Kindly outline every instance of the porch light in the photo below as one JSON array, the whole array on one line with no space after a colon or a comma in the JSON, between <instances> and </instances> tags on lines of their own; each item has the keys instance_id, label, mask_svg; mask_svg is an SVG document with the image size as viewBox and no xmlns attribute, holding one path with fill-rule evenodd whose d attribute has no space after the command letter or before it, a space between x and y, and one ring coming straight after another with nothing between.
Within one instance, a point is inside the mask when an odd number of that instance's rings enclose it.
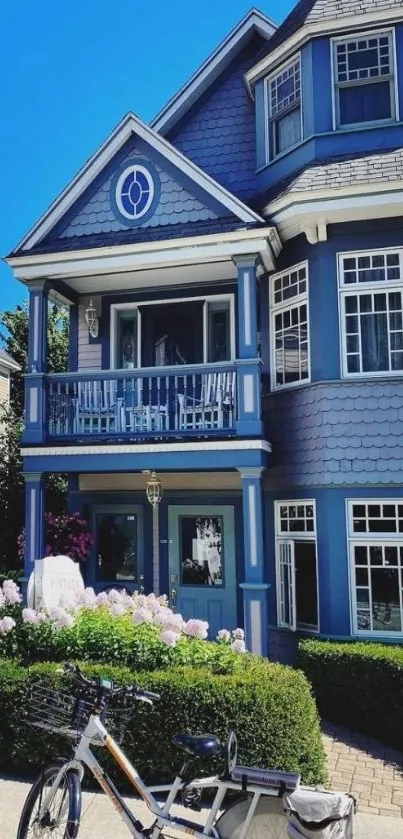
<instances>
[{"instance_id":1,"label":"porch light","mask_svg":"<svg viewBox=\"0 0 403 839\"><path fill-rule=\"evenodd\" d=\"M93 303L91 298L89 306L85 309L85 320L87 324L90 334L92 338L96 338L98 335L99 327L99 323L97 311Z\"/></svg>"},{"instance_id":2,"label":"porch light","mask_svg":"<svg viewBox=\"0 0 403 839\"><path fill-rule=\"evenodd\" d=\"M154 510L160 502L162 497L163 491L162 484L157 475L155 471L152 471L148 480L146 484L146 492L147 498L149 502Z\"/></svg>"}]
</instances>

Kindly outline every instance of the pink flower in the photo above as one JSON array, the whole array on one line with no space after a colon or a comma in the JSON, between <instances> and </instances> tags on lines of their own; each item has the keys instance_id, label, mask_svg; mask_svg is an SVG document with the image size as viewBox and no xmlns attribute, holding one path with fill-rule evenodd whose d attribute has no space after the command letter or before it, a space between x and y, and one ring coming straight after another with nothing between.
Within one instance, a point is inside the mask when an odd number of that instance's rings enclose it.
<instances>
[{"instance_id":1,"label":"pink flower","mask_svg":"<svg viewBox=\"0 0 403 839\"><path fill-rule=\"evenodd\" d=\"M167 629L161 633L161 641L165 644L170 647L174 647L181 636L171 630Z\"/></svg>"},{"instance_id":2,"label":"pink flower","mask_svg":"<svg viewBox=\"0 0 403 839\"><path fill-rule=\"evenodd\" d=\"M2 634L6 634L10 632L16 625L16 624L15 620L11 617L10 616L6 616L1 620L0 621L0 633Z\"/></svg>"},{"instance_id":3,"label":"pink flower","mask_svg":"<svg viewBox=\"0 0 403 839\"><path fill-rule=\"evenodd\" d=\"M96 597L96 603L99 607L100 606L108 605L109 602L107 593L105 592L100 592Z\"/></svg>"},{"instance_id":4,"label":"pink flower","mask_svg":"<svg viewBox=\"0 0 403 839\"><path fill-rule=\"evenodd\" d=\"M223 629L219 631L217 635L217 639L218 641L222 641L228 644L231 638L231 634L227 629Z\"/></svg>"},{"instance_id":5,"label":"pink flower","mask_svg":"<svg viewBox=\"0 0 403 839\"><path fill-rule=\"evenodd\" d=\"M246 651L245 643L244 641L240 639L235 639L231 644L231 650L236 653L245 653Z\"/></svg>"},{"instance_id":6,"label":"pink flower","mask_svg":"<svg viewBox=\"0 0 403 839\"><path fill-rule=\"evenodd\" d=\"M5 580L3 584L3 595L6 603L10 605L14 605L20 603L22 599L22 596L18 587L13 580Z\"/></svg>"},{"instance_id":7,"label":"pink flower","mask_svg":"<svg viewBox=\"0 0 403 839\"><path fill-rule=\"evenodd\" d=\"M148 610L144 608L138 608L133 611L132 619L134 624L148 623L152 622L152 616Z\"/></svg>"},{"instance_id":8,"label":"pink flower","mask_svg":"<svg viewBox=\"0 0 403 839\"><path fill-rule=\"evenodd\" d=\"M115 617L121 616L121 615L125 614L126 610L125 605L122 603L112 603L110 607L110 613Z\"/></svg>"},{"instance_id":9,"label":"pink flower","mask_svg":"<svg viewBox=\"0 0 403 839\"><path fill-rule=\"evenodd\" d=\"M162 626L166 626L169 622L173 615L172 610L165 606L161 607L156 613L154 617L154 622L158 625Z\"/></svg>"},{"instance_id":10,"label":"pink flower","mask_svg":"<svg viewBox=\"0 0 403 839\"><path fill-rule=\"evenodd\" d=\"M187 621L184 627L184 632L188 635L195 638L202 639L206 639L208 634L208 629L209 623L204 621L195 619L191 619Z\"/></svg>"},{"instance_id":11,"label":"pink flower","mask_svg":"<svg viewBox=\"0 0 403 839\"><path fill-rule=\"evenodd\" d=\"M111 589L108 593L108 600L111 604L112 603L122 602L122 593L119 591L115 589Z\"/></svg>"},{"instance_id":12,"label":"pink flower","mask_svg":"<svg viewBox=\"0 0 403 839\"><path fill-rule=\"evenodd\" d=\"M38 617L39 617L37 613L34 609L26 608L25 607L22 611L22 615L23 621L24 623L28 623L35 624L39 622Z\"/></svg>"}]
</instances>

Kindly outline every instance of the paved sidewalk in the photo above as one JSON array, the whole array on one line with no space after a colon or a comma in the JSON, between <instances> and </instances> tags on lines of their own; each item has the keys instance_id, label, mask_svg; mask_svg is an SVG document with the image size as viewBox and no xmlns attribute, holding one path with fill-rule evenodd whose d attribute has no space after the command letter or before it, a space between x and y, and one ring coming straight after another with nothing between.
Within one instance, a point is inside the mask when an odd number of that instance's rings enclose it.
<instances>
[{"instance_id":1,"label":"paved sidewalk","mask_svg":"<svg viewBox=\"0 0 403 839\"><path fill-rule=\"evenodd\" d=\"M77 839L125 839L129 839L129 833L104 795L96 793L84 793L83 800L83 817ZM25 798L30 788L30 784L2 777L0 781L0 839L16 839L19 818ZM360 813L356 819L356 830L355 839L403 839L403 822L399 819L365 813ZM138 802L126 799L131 806L135 805L137 810L146 823L146 808ZM198 818L197 813L186 811L187 817L197 822ZM179 813L183 814L183 808L177 808ZM277 839L286 839L286 833Z\"/></svg>"},{"instance_id":2,"label":"paved sidewalk","mask_svg":"<svg viewBox=\"0 0 403 839\"><path fill-rule=\"evenodd\" d=\"M330 787L342 791L351 792L357 799L359 813L365 813L403 819L403 754L383 745L377 741L343 727L324 722L322 726L327 757ZM401 826L401 835L403 839L403 820Z\"/></svg>"}]
</instances>

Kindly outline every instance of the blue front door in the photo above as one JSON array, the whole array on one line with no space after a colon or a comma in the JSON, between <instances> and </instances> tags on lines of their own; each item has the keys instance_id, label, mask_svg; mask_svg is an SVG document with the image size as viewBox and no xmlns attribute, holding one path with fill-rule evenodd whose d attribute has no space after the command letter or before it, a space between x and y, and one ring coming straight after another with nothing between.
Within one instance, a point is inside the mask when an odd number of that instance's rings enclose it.
<instances>
[{"instance_id":1,"label":"blue front door","mask_svg":"<svg viewBox=\"0 0 403 839\"><path fill-rule=\"evenodd\" d=\"M185 619L196 618L209 622L209 638L215 638L219 629L234 629L237 624L236 599L236 577L234 523L234 508L230 506L197 505L187 506L179 506L171 505L168 512L169 540L169 571L171 600L176 601L176 608Z\"/></svg>"}]
</instances>

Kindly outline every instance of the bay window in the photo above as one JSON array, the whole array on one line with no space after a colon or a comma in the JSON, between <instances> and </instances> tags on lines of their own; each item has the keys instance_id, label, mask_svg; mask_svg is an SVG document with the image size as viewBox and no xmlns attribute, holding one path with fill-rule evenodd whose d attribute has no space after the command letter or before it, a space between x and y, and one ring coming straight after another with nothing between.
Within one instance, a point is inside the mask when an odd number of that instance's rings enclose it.
<instances>
[{"instance_id":1,"label":"bay window","mask_svg":"<svg viewBox=\"0 0 403 839\"><path fill-rule=\"evenodd\" d=\"M268 146L269 158L272 159L296 144L302 139L301 85L301 68L300 55L268 79L266 91L268 110L268 123L269 129Z\"/></svg>"},{"instance_id":2,"label":"bay window","mask_svg":"<svg viewBox=\"0 0 403 839\"><path fill-rule=\"evenodd\" d=\"M336 127L351 126L396 119L394 67L394 55L392 31L360 35L333 41L333 65L335 88L335 115Z\"/></svg>"}]
</instances>

